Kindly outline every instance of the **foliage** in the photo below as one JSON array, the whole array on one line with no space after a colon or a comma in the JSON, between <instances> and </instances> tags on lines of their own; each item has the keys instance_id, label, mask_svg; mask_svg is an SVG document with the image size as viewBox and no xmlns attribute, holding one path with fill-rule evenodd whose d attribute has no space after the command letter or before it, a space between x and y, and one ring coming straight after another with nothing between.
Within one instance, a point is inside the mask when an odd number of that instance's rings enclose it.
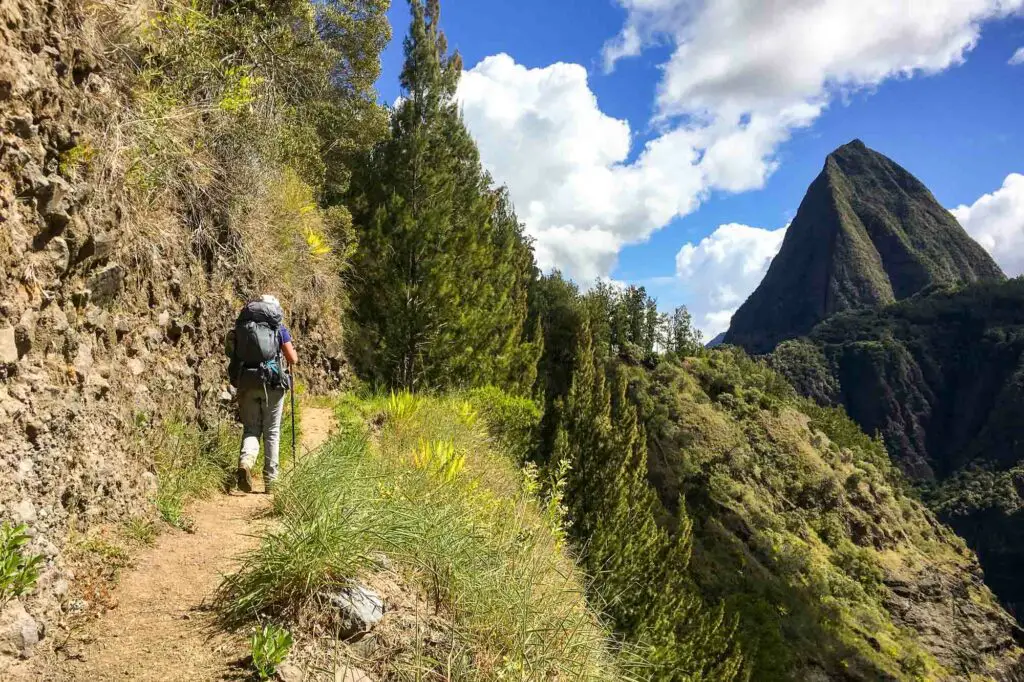
<instances>
[{"instance_id":1,"label":"foliage","mask_svg":"<svg viewBox=\"0 0 1024 682\"><path fill-rule=\"evenodd\" d=\"M587 609L581 575L561 548L559 493L538 501L537 477L520 473L507 455L494 448L481 420L467 423L464 399L415 397L416 410L392 411L397 401L383 396L361 401L348 397L339 406L346 428L321 450L301 461L284 479L274 502L280 523L266 532L260 547L246 558L239 572L224 581L219 600L227 621L238 625L260 618L307 621L323 611L321 595L372 575L378 568L373 557L384 552L404 582L426 597L431 611L444 619L453 637L452 649L436 660L413 646L388 660L388 675L413 675L427 667L445 679L633 679L597 618ZM436 468L416 465L426 443L432 456L452 461L451 452L464 460L456 476L438 476ZM374 429L374 441L365 437Z\"/></svg>"},{"instance_id":2,"label":"foliage","mask_svg":"<svg viewBox=\"0 0 1024 682\"><path fill-rule=\"evenodd\" d=\"M980 555L987 582L1012 609L1024 608L1024 589L1017 577L1024 562L1019 518L1023 497L1019 483L1021 464L1024 460L1024 423L1020 418L1024 405L1024 280L1020 278L1006 282L986 282L960 288L934 288L885 308L853 311L833 316L814 329L803 345L824 358L845 410L867 433L878 433L892 459L909 478L925 488L924 497L934 511L957 529Z\"/></svg>"},{"instance_id":3,"label":"foliage","mask_svg":"<svg viewBox=\"0 0 1024 682\"><path fill-rule=\"evenodd\" d=\"M355 176L349 198L360 240L353 262L358 276L352 279L352 320L358 330L350 337L349 352L361 376L374 386L421 390L494 384L526 394L532 386L538 349L525 327L527 287L534 276L533 251L504 189L495 189L482 167L476 145L462 121L455 93L461 70L461 57L447 54L447 42L439 27L439 3L411 0L413 21L405 43L405 65L402 72L403 97L391 117L391 135L372 150Z\"/></svg>"},{"instance_id":4,"label":"foliage","mask_svg":"<svg viewBox=\"0 0 1024 682\"><path fill-rule=\"evenodd\" d=\"M36 583L43 560L41 555L26 555L22 549L29 543L28 527L24 524L14 526L5 521L0 526L0 606L13 597L19 597L32 590Z\"/></svg>"},{"instance_id":5,"label":"foliage","mask_svg":"<svg viewBox=\"0 0 1024 682\"><path fill-rule=\"evenodd\" d=\"M287 629L273 624L265 624L253 634L250 641L253 665L260 680L267 680L272 678L275 674L279 665L285 660L293 645L293 636Z\"/></svg>"},{"instance_id":6,"label":"foliage","mask_svg":"<svg viewBox=\"0 0 1024 682\"><path fill-rule=\"evenodd\" d=\"M147 449L153 453L157 477L156 506L163 520L174 526L187 529L192 526L184 511L188 502L230 488L237 461L237 438L234 430L223 423L205 431L196 425L180 419L172 418L155 426L149 433L143 436Z\"/></svg>"},{"instance_id":7,"label":"foliage","mask_svg":"<svg viewBox=\"0 0 1024 682\"><path fill-rule=\"evenodd\" d=\"M804 340L787 340L777 346L768 357L769 366L788 380L799 393L822 405L834 405L839 397L839 387L826 358L820 348Z\"/></svg>"},{"instance_id":8,"label":"foliage","mask_svg":"<svg viewBox=\"0 0 1024 682\"><path fill-rule=\"evenodd\" d=\"M517 461L524 462L531 457L536 446L542 411L535 401L519 396L512 396L492 386L470 390L466 395L466 399L484 419L490 433L495 440L497 447L511 456Z\"/></svg>"},{"instance_id":9,"label":"foliage","mask_svg":"<svg viewBox=\"0 0 1024 682\"><path fill-rule=\"evenodd\" d=\"M733 625L715 608L707 606L687 574L691 528L688 518L682 512L675 520L674 537L658 524L657 499L647 482L646 443L634 406L627 401L625 377L618 373L609 387L601 361L597 357L584 327L571 387L558 425L552 461L569 463L565 495L572 535L581 549L584 567L595 577L595 590L605 602L617 630L650 648L650 655L657 667L650 672L653 679L674 680L741 680L747 677L743 658L733 640Z\"/></svg>"},{"instance_id":10,"label":"foliage","mask_svg":"<svg viewBox=\"0 0 1024 682\"><path fill-rule=\"evenodd\" d=\"M737 618L737 637L750 658L754 679L791 679L802 666L811 665L856 679L917 679L905 669L926 670L925 680L942 668L890 610L887 579L912 575L922 561L929 561L930 570L953 578L970 569L957 542L905 490L880 441L866 437L842 411L796 397L763 362L749 359L739 349L725 348L682 362L663 361L654 372L629 378L634 402L642 407L650 451L660 453L650 464L650 476L667 511L677 514L679 503L693 522L693 556L690 574L705 599L722 598L728 614Z\"/></svg>"}]
</instances>

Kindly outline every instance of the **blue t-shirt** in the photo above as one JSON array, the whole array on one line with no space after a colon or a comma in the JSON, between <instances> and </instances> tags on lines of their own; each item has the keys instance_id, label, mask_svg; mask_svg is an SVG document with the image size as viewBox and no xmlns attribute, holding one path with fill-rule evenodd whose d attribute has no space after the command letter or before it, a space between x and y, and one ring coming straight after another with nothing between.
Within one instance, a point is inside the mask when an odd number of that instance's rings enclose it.
<instances>
[{"instance_id":1,"label":"blue t-shirt","mask_svg":"<svg viewBox=\"0 0 1024 682\"><path fill-rule=\"evenodd\" d=\"M281 324L278 328L279 344L282 345L291 342L292 338L289 331L285 325Z\"/></svg>"}]
</instances>

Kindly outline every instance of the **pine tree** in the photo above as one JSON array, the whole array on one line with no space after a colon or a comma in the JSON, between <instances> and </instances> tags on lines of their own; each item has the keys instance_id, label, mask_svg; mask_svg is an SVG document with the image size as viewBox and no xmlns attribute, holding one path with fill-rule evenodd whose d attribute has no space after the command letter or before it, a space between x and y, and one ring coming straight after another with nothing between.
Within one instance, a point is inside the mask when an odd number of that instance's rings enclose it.
<instances>
[{"instance_id":1,"label":"pine tree","mask_svg":"<svg viewBox=\"0 0 1024 682\"><path fill-rule=\"evenodd\" d=\"M646 436L627 394L626 378L621 372L607 377L604 361L595 354L594 340L588 321L584 321L579 335L571 386L558 411L560 419L554 441L554 461L568 460L571 469L565 493L572 533L582 551L582 565L595 579L595 586L617 630L648 648L651 660L657 665L654 680L744 680L743 658L734 641L732 628L720 609L707 607L687 577L692 529L682 504L674 535L659 525L656 512L658 502L647 480Z\"/></svg>"},{"instance_id":2,"label":"pine tree","mask_svg":"<svg viewBox=\"0 0 1024 682\"><path fill-rule=\"evenodd\" d=\"M356 337L349 350L360 372L373 382L412 389L494 383L525 393L532 386L540 339L524 340L528 288L534 275L532 248L504 190L492 188L490 177L482 169L477 148L463 122L454 97L462 67L458 53L448 56L446 39L439 27L439 0L410 0L413 21L405 43L405 64L400 78L404 96L392 116L390 138L376 147L354 180L350 200L359 240L351 286Z\"/></svg>"}]
</instances>

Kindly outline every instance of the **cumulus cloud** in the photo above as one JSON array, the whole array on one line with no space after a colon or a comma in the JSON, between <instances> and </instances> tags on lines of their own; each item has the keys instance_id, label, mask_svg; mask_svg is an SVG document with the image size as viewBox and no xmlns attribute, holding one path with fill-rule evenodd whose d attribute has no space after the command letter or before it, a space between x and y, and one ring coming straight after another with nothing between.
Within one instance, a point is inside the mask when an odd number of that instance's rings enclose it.
<instances>
[{"instance_id":1,"label":"cumulus cloud","mask_svg":"<svg viewBox=\"0 0 1024 682\"><path fill-rule=\"evenodd\" d=\"M464 74L458 93L468 127L478 142L484 163L498 181L508 184L521 218L536 241L537 257L542 268L559 267L582 282L609 275L623 246L641 242L674 219L690 213L713 191L740 192L760 188L777 166L776 151L796 130L812 125L838 93L875 86L886 79L940 71L961 62L978 41L982 23L1021 10L1024 0L931 0L927 2L873 0L617 0L627 11L626 24L604 47L605 64L610 70L618 60L638 55L651 45L671 44L671 58L662 65L654 124L659 134L633 155L633 132L627 122L604 114L589 86L587 72L581 65L560 63L541 68L526 68L504 54L488 57Z\"/></svg>"},{"instance_id":2,"label":"cumulus cloud","mask_svg":"<svg viewBox=\"0 0 1024 682\"><path fill-rule=\"evenodd\" d=\"M786 228L771 230L732 223L719 226L716 230L696 244L688 243L676 254L676 276L687 292L687 304L696 325L704 334L705 338L710 339L728 328L733 314L762 280L772 260L781 247Z\"/></svg>"},{"instance_id":3,"label":"cumulus cloud","mask_svg":"<svg viewBox=\"0 0 1024 682\"><path fill-rule=\"evenodd\" d=\"M951 211L969 234L989 252L1008 276L1024 275L1024 175L1014 173L1007 176L1001 188L992 193L983 195L970 206L962 205Z\"/></svg>"},{"instance_id":4,"label":"cumulus cloud","mask_svg":"<svg viewBox=\"0 0 1024 682\"><path fill-rule=\"evenodd\" d=\"M503 54L486 58L463 76L458 93L466 124L478 142L483 162L498 181L508 185L519 215L536 241L537 260L542 268L558 267L585 283L610 274L623 245L641 242L675 218L693 212L711 189L738 191L758 187L775 167L769 153L786 137L786 127L758 117L730 127L676 127L648 142L634 161L628 162L632 141L629 123L603 114L589 85L587 71L579 65L560 63L543 68L527 68ZM798 105L776 115L793 127L811 122L818 112L817 108Z\"/></svg>"},{"instance_id":5,"label":"cumulus cloud","mask_svg":"<svg viewBox=\"0 0 1024 682\"><path fill-rule=\"evenodd\" d=\"M1014 65L1019 65L1024 64L1024 47L1021 47L1012 55L1007 64Z\"/></svg>"}]
</instances>

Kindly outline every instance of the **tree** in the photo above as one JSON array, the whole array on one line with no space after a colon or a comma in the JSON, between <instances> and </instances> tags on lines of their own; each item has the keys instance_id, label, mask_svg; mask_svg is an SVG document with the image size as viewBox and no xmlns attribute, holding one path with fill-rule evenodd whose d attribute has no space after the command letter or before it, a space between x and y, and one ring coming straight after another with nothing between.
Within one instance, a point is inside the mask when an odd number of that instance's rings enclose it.
<instances>
[{"instance_id":1,"label":"tree","mask_svg":"<svg viewBox=\"0 0 1024 682\"><path fill-rule=\"evenodd\" d=\"M491 179L482 168L477 148L463 122L454 97L461 71L461 57L447 54L447 42L439 26L439 1L410 0L413 20L404 44L405 62L401 76L403 99L392 115L390 138L376 146L356 175L350 197L359 243L354 260L356 274L352 280L352 316L357 336L350 349L358 371L374 383L411 389L494 383L525 393L532 385L540 340L524 338L528 289L534 276L533 253L505 190L492 188Z\"/></svg>"},{"instance_id":2,"label":"tree","mask_svg":"<svg viewBox=\"0 0 1024 682\"><path fill-rule=\"evenodd\" d=\"M656 495L647 482L646 435L627 393L624 373L606 373L604 360L597 356L589 323L584 321L579 333L571 386L560 408L552 462L566 461L570 464L565 496L572 534L581 549L582 565L595 579L594 586L617 630L648 649L650 658L657 666L652 677L661 680L740 680L746 677L744 660L734 640L733 626L725 619L721 608L707 607L686 573L690 556L691 524L681 503L674 535L658 524Z\"/></svg>"}]
</instances>

